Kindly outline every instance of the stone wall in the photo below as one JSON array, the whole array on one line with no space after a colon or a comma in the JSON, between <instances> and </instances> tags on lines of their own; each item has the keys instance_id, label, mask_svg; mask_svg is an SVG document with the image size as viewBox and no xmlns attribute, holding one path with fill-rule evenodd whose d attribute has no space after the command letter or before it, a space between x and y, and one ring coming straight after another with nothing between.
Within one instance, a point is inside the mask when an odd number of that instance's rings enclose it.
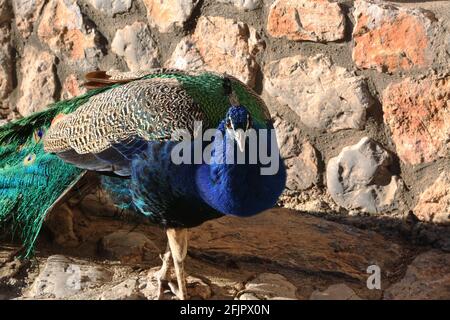
<instances>
[{"instance_id":1,"label":"stone wall","mask_svg":"<svg viewBox=\"0 0 450 320\"><path fill-rule=\"evenodd\" d=\"M208 69L232 74L248 84L264 97L273 115L289 172L287 190L280 202L287 207L313 212L333 212L379 214L400 218L412 212L422 221L449 222L450 206L450 23L450 1L403 1L264 0L13 0L0 0L0 119L12 119L45 108L48 103L82 94L83 74L94 69L136 70L162 66L184 69Z\"/></svg>"}]
</instances>

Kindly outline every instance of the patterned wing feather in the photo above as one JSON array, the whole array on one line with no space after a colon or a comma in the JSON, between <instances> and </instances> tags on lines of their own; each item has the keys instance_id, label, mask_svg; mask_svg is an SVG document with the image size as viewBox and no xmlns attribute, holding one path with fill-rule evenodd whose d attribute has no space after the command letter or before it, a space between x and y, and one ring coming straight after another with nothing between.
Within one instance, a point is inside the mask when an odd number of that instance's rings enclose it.
<instances>
[{"instance_id":1,"label":"patterned wing feather","mask_svg":"<svg viewBox=\"0 0 450 320\"><path fill-rule=\"evenodd\" d=\"M175 78L151 78L149 79L139 79L122 85L94 96L86 103L70 114L61 117L53 123L45 137L44 145L46 151L58 154L65 160L82 168L101 171L123 171L127 167L133 154L141 152L146 147L146 141L163 140L170 140L172 134L178 129L186 129L192 132L194 121L202 121L207 124L207 117L198 105Z\"/></svg>"}]
</instances>

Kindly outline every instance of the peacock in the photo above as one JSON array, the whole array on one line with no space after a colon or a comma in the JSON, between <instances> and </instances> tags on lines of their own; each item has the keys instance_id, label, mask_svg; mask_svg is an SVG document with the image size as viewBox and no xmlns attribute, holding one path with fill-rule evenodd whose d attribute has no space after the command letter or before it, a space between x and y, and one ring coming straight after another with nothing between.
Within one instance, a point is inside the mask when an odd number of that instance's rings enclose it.
<instances>
[{"instance_id":1,"label":"peacock","mask_svg":"<svg viewBox=\"0 0 450 320\"><path fill-rule=\"evenodd\" d=\"M280 156L271 118L265 103L254 91L237 79L229 75L203 71L185 71L161 68L145 72L127 73L96 71L86 75L88 92L72 99L55 103L45 110L0 127L0 222L19 231L26 250L25 256L31 255L38 234L46 215L56 206L63 202L66 195L89 171L98 173L103 188L118 207L139 213L166 230L168 241L166 251L162 256L163 264L157 275L159 298L163 296L167 283L179 299L188 299L184 261L187 253L188 229L198 226L206 221L224 216L249 217L274 206L286 185L286 169ZM173 268L177 282L171 283L169 277ZM209 139L204 139L207 131L211 133Z\"/></svg>"}]
</instances>

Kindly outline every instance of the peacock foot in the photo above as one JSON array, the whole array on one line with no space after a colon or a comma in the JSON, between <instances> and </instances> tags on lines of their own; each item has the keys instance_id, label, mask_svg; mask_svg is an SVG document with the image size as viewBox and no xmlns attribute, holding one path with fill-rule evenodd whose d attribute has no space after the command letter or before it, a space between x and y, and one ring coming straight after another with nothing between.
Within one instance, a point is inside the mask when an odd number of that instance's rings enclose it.
<instances>
[{"instance_id":1,"label":"peacock foot","mask_svg":"<svg viewBox=\"0 0 450 320\"><path fill-rule=\"evenodd\" d=\"M161 278L161 269L155 270L157 268L153 268L149 271L146 281L145 289L143 291L144 295L150 299L161 300L172 300L177 299L181 300L190 299L199 299L204 300L209 299L212 295L212 291L207 280L205 280L199 277L191 276L187 276L186 281L186 295L182 297L180 291L178 288L178 283L173 267L168 273L164 279Z\"/></svg>"},{"instance_id":2,"label":"peacock foot","mask_svg":"<svg viewBox=\"0 0 450 320\"><path fill-rule=\"evenodd\" d=\"M162 262L162 266L157 272L151 271L148 276L148 288L152 287L152 283L156 283L156 299L165 299L167 292L167 287L169 287L171 292L180 300L187 300L189 296L204 299L211 297L211 290L207 284L198 278L188 277L188 281L185 273L184 262L186 257L187 251L188 234L187 229L181 228L179 229L171 228L166 230L168 241L165 253L160 256ZM188 295L188 288L191 293Z\"/></svg>"},{"instance_id":3,"label":"peacock foot","mask_svg":"<svg viewBox=\"0 0 450 320\"><path fill-rule=\"evenodd\" d=\"M169 286L169 279L162 279L160 270L155 269L157 268L153 268L149 270L147 277L143 280L145 284L142 289L143 294L149 299L154 300L171 300L173 295Z\"/></svg>"},{"instance_id":4,"label":"peacock foot","mask_svg":"<svg viewBox=\"0 0 450 320\"><path fill-rule=\"evenodd\" d=\"M187 288L180 290L178 286L178 281L169 281L168 284L169 287L174 296L173 299L183 300L187 300L191 298L187 292Z\"/></svg>"},{"instance_id":5,"label":"peacock foot","mask_svg":"<svg viewBox=\"0 0 450 320\"><path fill-rule=\"evenodd\" d=\"M205 300L209 299L212 295L212 291L210 287L206 282L199 278L191 276L186 277L186 295L184 299L198 299ZM170 289L171 293L173 293L175 299L183 300L184 297L180 297L181 293L178 287L177 281L170 281L167 283Z\"/></svg>"}]
</instances>

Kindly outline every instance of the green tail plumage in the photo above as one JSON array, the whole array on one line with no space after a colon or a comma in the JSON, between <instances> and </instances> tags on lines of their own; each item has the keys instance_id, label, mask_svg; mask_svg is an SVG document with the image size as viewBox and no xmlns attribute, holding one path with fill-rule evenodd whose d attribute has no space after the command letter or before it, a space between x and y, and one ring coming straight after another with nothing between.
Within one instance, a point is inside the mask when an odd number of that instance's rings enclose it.
<instances>
[{"instance_id":1,"label":"green tail plumage","mask_svg":"<svg viewBox=\"0 0 450 320\"><path fill-rule=\"evenodd\" d=\"M0 127L0 224L4 227L9 227L13 233L19 233L25 247L25 256L29 256L32 252L36 239L46 215L63 193L71 187L73 183L82 175L83 171L69 164L65 163L56 156L44 152L41 136L49 126L53 118L60 113L70 113L92 96L105 89L91 91L84 95L74 99L53 104L47 110L33 114L28 117L12 122Z\"/></svg>"}]
</instances>

